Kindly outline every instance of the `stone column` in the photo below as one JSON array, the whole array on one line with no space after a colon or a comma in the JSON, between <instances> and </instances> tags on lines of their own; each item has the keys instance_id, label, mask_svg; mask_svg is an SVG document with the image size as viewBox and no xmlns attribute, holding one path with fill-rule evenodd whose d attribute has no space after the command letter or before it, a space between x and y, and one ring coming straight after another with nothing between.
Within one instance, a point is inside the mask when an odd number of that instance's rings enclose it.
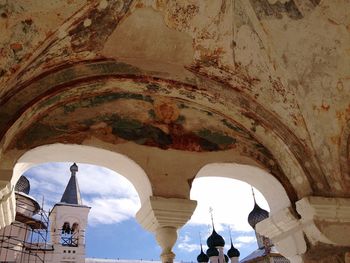
<instances>
[{"instance_id":1,"label":"stone column","mask_svg":"<svg viewBox=\"0 0 350 263\"><path fill-rule=\"evenodd\" d=\"M270 238L273 242L281 254L288 258L293 263L322 263L331 262L344 263L349 260L350 244L350 199L344 198L306 197L296 202L297 212L300 214L300 219L290 207L277 212L272 215L267 219L257 224L256 228L259 233Z\"/></svg>"},{"instance_id":2,"label":"stone column","mask_svg":"<svg viewBox=\"0 0 350 263\"><path fill-rule=\"evenodd\" d=\"M0 229L4 228L4 227L9 225L15 220L16 208L16 203L15 199L14 186L10 183L12 182L4 181L0 181Z\"/></svg>"},{"instance_id":3,"label":"stone column","mask_svg":"<svg viewBox=\"0 0 350 263\"><path fill-rule=\"evenodd\" d=\"M173 263L175 256L172 249L177 239L177 230L185 224L191 217L196 207L197 203L196 201L185 199L171 198L167 198L151 196L142 206L136 215L137 221L148 231L155 233L156 239L161 248L162 248L161 259L163 263Z\"/></svg>"}]
</instances>

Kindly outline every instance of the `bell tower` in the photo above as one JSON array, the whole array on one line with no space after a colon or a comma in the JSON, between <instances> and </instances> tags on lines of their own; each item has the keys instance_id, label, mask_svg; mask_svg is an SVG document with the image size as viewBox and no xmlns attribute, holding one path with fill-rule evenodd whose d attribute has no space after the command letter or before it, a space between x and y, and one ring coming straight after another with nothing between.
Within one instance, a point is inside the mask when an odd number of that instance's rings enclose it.
<instances>
[{"instance_id":1,"label":"bell tower","mask_svg":"<svg viewBox=\"0 0 350 263\"><path fill-rule=\"evenodd\" d=\"M55 204L50 214L50 220L51 224L50 228L51 236L51 241L53 244L54 249L53 256L53 262L66 262L85 263L85 232L87 225L89 210L90 212L90 207L83 205L76 175L78 171L78 166L74 163L70 168L71 176L60 202Z\"/></svg>"}]
</instances>

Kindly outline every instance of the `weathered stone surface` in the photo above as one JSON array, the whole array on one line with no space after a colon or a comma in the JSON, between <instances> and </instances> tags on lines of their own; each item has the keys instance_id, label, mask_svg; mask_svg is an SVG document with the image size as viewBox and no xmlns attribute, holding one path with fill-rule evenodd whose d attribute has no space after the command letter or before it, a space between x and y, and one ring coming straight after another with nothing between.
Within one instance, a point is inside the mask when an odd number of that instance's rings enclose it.
<instances>
[{"instance_id":1,"label":"weathered stone surface","mask_svg":"<svg viewBox=\"0 0 350 263\"><path fill-rule=\"evenodd\" d=\"M182 198L188 197L190 188L189 182L203 165L210 162L244 162L262 167L275 176L285 188L292 203L306 196L350 197L350 52L350 32L349 0L269 0L201 1L133 0L72 1L47 1L39 5L25 1L10 2L0 6L0 169L11 170L20 156L33 147L59 142L81 144L121 151L132 159L137 159L147 168L155 195ZM155 167L160 162L142 161L157 157L169 160L175 156L186 159L189 168L179 176L174 166ZM173 183L180 185L180 189L164 189Z\"/></svg>"}]
</instances>

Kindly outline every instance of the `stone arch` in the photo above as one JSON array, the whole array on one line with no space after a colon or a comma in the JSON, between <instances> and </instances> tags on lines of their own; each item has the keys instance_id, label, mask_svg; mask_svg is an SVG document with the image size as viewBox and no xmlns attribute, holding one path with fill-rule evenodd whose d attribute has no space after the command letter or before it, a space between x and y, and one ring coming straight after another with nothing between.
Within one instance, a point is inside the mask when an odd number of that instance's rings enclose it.
<instances>
[{"instance_id":1,"label":"stone arch","mask_svg":"<svg viewBox=\"0 0 350 263\"><path fill-rule=\"evenodd\" d=\"M273 175L262 169L255 166L233 163L210 163L201 168L197 174L196 178L212 176L210 177L221 177L230 178L246 182L259 190L265 198L270 208L269 218L262 221L257 224L256 231L263 236L269 237L277 248L280 253L294 263L298 263L302 262L301 255L306 252L307 247L303 232L299 228L295 229L291 228L298 224L296 215L291 208L295 205L289 197L285 187ZM279 236L277 239L272 233L278 233L283 231L287 231L287 229L293 229L292 235Z\"/></svg>"},{"instance_id":2,"label":"stone arch","mask_svg":"<svg viewBox=\"0 0 350 263\"><path fill-rule=\"evenodd\" d=\"M25 83L21 88L21 92L8 95L8 99L20 100L19 94L31 91L35 92L32 101L22 102L18 105L26 105L18 109L16 116L8 124L6 134L3 138L4 152L10 151L16 147L15 142L23 143L24 140L19 139L21 135L32 123L36 123L59 107L69 106L76 101L90 98L95 102L104 96L110 98L114 96L122 96L135 99L139 102L159 98L180 104L195 105L199 112L220 117L225 129L229 129L234 133L239 131L248 137L246 141L250 141L258 146L254 149L248 149L247 153L254 155L260 152L263 157L251 156L257 161L265 161L264 166L268 169L272 166L278 166L280 171L274 174L283 174L285 181L289 181L297 193L298 198L311 193L313 187L311 174L319 174L311 171L314 167L312 159L308 161L303 152L308 152L298 140L281 121L277 121L275 116L254 101L240 93L221 85L210 79L211 84L231 94L226 101L217 102L217 98L208 90L195 93L200 88L192 84L168 80L153 76L144 75L137 71L126 76L124 72L130 70L130 65L120 63L113 61L105 61L87 61L65 67L61 67L44 74L34 81ZM82 144L86 137L78 136L68 132L72 137L46 141L41 144L62 143L73 143ZM104 132L104 127L96 125L90 125L95 130ZM15 106L4 101L5 110ZM261 129L254 130L253 123L260 123ZM52 79L59 81L46 85ZM90 137L96 135L91 129ZM28 147L21 145L21 151ZM120 142L112 140L113 145ZM173 121L171 115L167 121ZM270 127L272 123L278 128ZM41 145L30 145L30 148ZM90 127L85 131L83 126L83 132L89 131ZM302 162L307 162L307 168ZM66 107L67 112L71 109ZM68 73L74 71L73 75ZM187 150L177 148L177 150ZM307 160L302 160L303 156ZM35 127L39 129L44 127Z\"/></svg>"},{"instance_id":3,"label":"stone arch","mask_svg":"<svg viewBox=\"0 0 350 263\"><path fill-rule=\"evenodd\" d=\"M212 163L206 165L200 169L195 178L206 177L221 177L230 178L242 181L247 183L253 186L259 190L263 195L267 201L269 205L272 214L283 209L291 206L291 202L288 196L287 192L282 184L272 175L266 171L260 168L249 165L240 164L234 163Z\"/></svg>"},{"instance_id":4,"label":"stone arch","mask_svg":"<svg viewBox=\"0 0 350 263\"><path fill-rule=\"evenodd\" d=\"M30 168L41 163L50 162L70 162L74 161L80 163L87 163L102 166L112 170L124 176L132 183L136 190L142 203L152 195L152 189L151 184L144 170L134 161L124 155L95 147L83 145L63 144L52 144L50 145L45 145L37 147L24 153L18 160L14 168L12 183L15 184L21 175Z\"/></svg>"}]
</instances>

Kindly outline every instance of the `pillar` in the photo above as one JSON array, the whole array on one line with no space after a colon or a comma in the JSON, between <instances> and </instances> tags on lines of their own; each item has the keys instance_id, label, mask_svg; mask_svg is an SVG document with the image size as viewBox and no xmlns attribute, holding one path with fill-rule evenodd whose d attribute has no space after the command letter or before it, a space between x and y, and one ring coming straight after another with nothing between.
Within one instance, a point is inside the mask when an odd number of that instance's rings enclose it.
<instances>
[{"instance_id":1,"label":"pillar","mask_svg":"<svg viewBox=\"0 0 350 263\"><path fill-rule=\"evenodd\" d=\"M296 207L298 214L290 208L283 209L275 213L265 220L257 224L257 231L271 239L281 254L288 258L293 263L324 263L328 262L347 263L348 257L350 250L350 199L346 198L306 197L296 202Z\"/></svg>"},{"instance_id":2,"label":"pillar","mask_svg":"<svg viewBox=\"0 0 350 263\"><path fill-rule=\"evenodd\" d=\"M0 181L0 229L4 228L4 227L9 225L15 220L16 208L16 203L15 199L14 186L10 183L12 182L4 181Z\"/></svg>"},{"instance_id":3,"label":"pillar","mask_svg":"<svg viewBox=\"0 0 350 263\"><path fill-rule=\"evenodd\" d=\"M151 196L147 201L142 204L142 206L136 215L137 221L147 230L154 233L156 237L156 239L162 250L160 257L163 263L170 263L174 262L175 255L172 250L173 247L177 239L177 230L185 224L191 217L196 207L197 203L196 201L185 199L171 198L167 198Z\"/></svg>"}]
</instances>

